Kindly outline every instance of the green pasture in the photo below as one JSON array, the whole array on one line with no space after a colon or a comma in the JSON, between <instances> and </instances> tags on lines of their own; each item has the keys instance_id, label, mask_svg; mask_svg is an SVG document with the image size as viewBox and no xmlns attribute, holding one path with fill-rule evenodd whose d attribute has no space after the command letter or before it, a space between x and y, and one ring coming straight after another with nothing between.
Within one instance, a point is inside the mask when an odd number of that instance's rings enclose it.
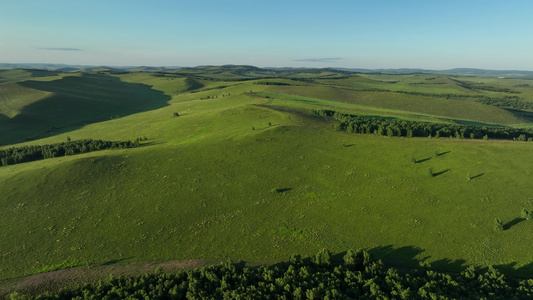
<instances>
[{"instance_id":1,"label":"green pasture","mask_svg":"<svg viewBox=\"0 0 533 300\"><path fill-rule=\"evenodd\" d=\"M59 79L65 74L55 71L38 70L16 69L11 70L0 70L0 83L11 82L15 82L25 80L30 80L49 81Z\"/></svg>"},{"instance_id":2,"label":"green pasture","mask_svg":"<svg viewBox=\"0 0 533 300\"><path fill-rule=\"evenodd\" d=\"M504 109L475 102L471 100L462 100L430 97L424 96L385 92L363 92L320 86L311 86L307 87L293 86L269 86L268 91L284 94L323 99L340 103L346 103L381 109L404 111L425 115L431 115L443 118L461 120L468 120L481 123L494 124L509 124L524 123L523 119Z\"/></svg>"},{"instance_id":3,"label":"green pasture","mask_svg":"<svg viewBox=\"0 0 533 300\"><path fill-rule=\"evenodd\" d=\"M111 103L118 98L124 106L127 98L137 107L121 117L88 124L25 144L47 144L72 139L132 140L138 137L148 137L139 148L96 152L0 167L0 203L2 210L0 221L0 278L10 278L68 266L125 260L134 261L198 258L272 261L285 260L293 253L311 255L326 247L335 253L363 247L392 265L414 267L423 261L443 270L460 270L466 263L478 266L496 265L513 274L525 275L532 271L533 255L528 249L533 239L533 221L521 219L521 209L533 210L533 197L529 191L533 161L529 159L533 144L526 142L414 138L396 138L335 132L327 119L306 113L309 108L341 108L347 112L382 115L416 119L417 113L438 122L441 117L468 116L467 121L520 123L510 115L499 115L489 106L461 106L459 101L426 100L443 110L433 115L429 104L423 109L417 108L424 100L405 95L391 100L384 95L338 91L330 87L270 86L244 82L199 81L204 87L193 91L185 78L154 77L146 73L116 75L86 74L74 78L43 83L19 82L20 87L48 92L83 103L84 99ZM504 230L494 230L495 218L503 220ZM141 100L159 98L157 107ZM435 176L427 175L430 168Z\"/></svg>"},{"instance_id":4,"label":"green pasture","mask_svg":"<svg viewBox=\"0 0 533 300\"><path fill-rule=\"evenodd\" d=\"M0 85L0 112L0 144L18 142L27 139L35 139L73 130L87 124L97 122L157 108L167 105L171 97L158 90L153 89L150 85L145 84L124 82L116 77L98 74L85 74L77 76L67 76L51 81L25 80L15 83L5 83Z\"/></svg>"}]
</instances>

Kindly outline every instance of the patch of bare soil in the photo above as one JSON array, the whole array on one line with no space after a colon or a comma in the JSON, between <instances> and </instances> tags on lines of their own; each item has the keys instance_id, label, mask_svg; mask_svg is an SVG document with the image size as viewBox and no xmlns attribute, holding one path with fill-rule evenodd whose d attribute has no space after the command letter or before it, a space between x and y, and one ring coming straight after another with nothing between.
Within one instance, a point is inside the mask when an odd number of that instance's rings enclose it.
<instances>
[{"instance_id":1,"label":"patch of bare soil","mask_svg":"<svg viewBox=\"0 0 533 300\"><path fill-rule=\"evenodd\" d=\"M190 270L216 264L221 262L220 260L198 259L184 259L182 260L159 261L139 262L111 262L89 266L84 266L60 270L0 281L0 298L4 298L11 293L16 291L22 294L33 295L37 295L46 291L54 292L66 287L74 288L87 283L93 283L107 279L111 276L115 277L124 276L133 276L153 272L157 269L163 272L169 273L176 272L180 270Z\"/></svg>"}]
</instances>

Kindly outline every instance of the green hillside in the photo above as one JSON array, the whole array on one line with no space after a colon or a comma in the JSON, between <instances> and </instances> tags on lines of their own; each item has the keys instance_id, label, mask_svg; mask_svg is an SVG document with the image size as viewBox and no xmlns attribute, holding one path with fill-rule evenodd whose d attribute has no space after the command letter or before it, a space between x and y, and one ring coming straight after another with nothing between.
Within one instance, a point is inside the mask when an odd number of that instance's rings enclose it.
<instances>
[{"instance_id":1,"label":"green hillside","mask_svg":"<svg viewBox=\"0 0 533 300\"><path fill-rule=\"evenodd\" d=\"M88 124L157 108L167 105L170 96L145 84L123 82L119 78L107 75L95 74L74 74L50 81L25 80L15 83L5 83L0 85L0 140L2 144L22 141L24 139L34 139L76 129ZM177 82L178 89L185 85Z\"/></svg>"},{"instance_id":2,"label":"green hillside","mask_svg":"<svg viewBox=\"0 0 533 300\"><path fill-rule=\"evenodd\" d=\"M533 256L528 248L533 239L533 221L522 219L521 210L533 210L533 197L528 193L533 165L529 157L533 143L496 140L405 138L335 132L329 119L309 113L310 109L332 109L355 114L421 121L501 125L522 123L524 127L532 125L527 119L505 108L480 103L467 95L484 96L498 92L465 90L458 83L444 76L429 75L415 80L409 75L351 77L336 73L337 79L323 79L324 73L303 72L304 81L296 75L250 80L235 80L243 70L221 69L232 74L231 78L209 80L179 75L142 73L120 74L81 74L47 82L20 81L0 90L3 99L9 99L11 90L23 95L18 115L0 120L14 133L1 132L4 142L23 139L30 130L22 127L22 115L33 124L73 124L77 120L101 121L82 126L68 125L64 130L25 144L48 144L73 139L133 140L139 137L148 137L138 148L102 151L0 167L0 186L2 213L0 220L0 278L10 278L66 266L124 260L138 261L195 258L280 261L295 253L311 255L326 247L335 253L350 249L365 248L389 264L413 267L424 261L441 270L458 270L466 264L481 266L496 265L508 272L522 275L532 271ZM416 90L416 80L439 81L438 90ZM359 83L379 80L396 83L377 83L383 91L362 90ZM398 93L397 85L405 85L421 95ZM441 98L452 90L464 98L450 99ZM40 100L32 100L30 93L51 93ZM504 230L494 230L495 218L502 220ZM521 101L529 101L525 86L519 95Z\"/></svg>"}]
</instances>

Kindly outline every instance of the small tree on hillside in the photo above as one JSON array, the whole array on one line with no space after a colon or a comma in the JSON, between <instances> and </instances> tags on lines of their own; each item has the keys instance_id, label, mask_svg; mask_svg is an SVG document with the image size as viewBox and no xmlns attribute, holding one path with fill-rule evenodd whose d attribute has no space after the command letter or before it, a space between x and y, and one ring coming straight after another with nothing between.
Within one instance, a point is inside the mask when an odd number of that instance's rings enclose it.
<instances>
[{"instance_id":1,"label":"small tree on hillside","mask_svg":"<svg viewBox=\"0 0 533 300\"><path fill-rule=\"evenodd\" d=\"M494 224L494 229L500 231L504 230L503 223L500 219L496 218Z\"/></svg>"},{"instance_id":2,"label":"small tree on hillside","mask_svg":"<svg viewBox=\"0 0 533 300\"><path fill-rule=\"evenodd\" d=\"M521 217L527 220L529 220L533 219L533 211L528 210L524 209L522 209L521 213Z\"/></svg>"}]
</instances>

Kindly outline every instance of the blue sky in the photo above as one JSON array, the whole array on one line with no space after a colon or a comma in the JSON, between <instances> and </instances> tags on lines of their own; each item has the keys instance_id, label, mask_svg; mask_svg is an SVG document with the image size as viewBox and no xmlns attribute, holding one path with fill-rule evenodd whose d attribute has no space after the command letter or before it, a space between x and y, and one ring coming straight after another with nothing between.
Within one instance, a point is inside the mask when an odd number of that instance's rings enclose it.
<instances>
[{"instance_id":1,"label":"blue sky","mask_svg":"<svg viewBox=\"0 0 533 300\"><path fill-rule=\"evenodd\" d=\"M446 69L460 67L495 69L533 70L533 0L492 1L466 0L459 1L409 0L284 1L224 0L153 0L149 1L129 0L50 0L46 1L0 0L0 63L54 63L121 66L193 66L202 65L245 64L263 67L321 67Z\"/></svg>"}]
</instances>

